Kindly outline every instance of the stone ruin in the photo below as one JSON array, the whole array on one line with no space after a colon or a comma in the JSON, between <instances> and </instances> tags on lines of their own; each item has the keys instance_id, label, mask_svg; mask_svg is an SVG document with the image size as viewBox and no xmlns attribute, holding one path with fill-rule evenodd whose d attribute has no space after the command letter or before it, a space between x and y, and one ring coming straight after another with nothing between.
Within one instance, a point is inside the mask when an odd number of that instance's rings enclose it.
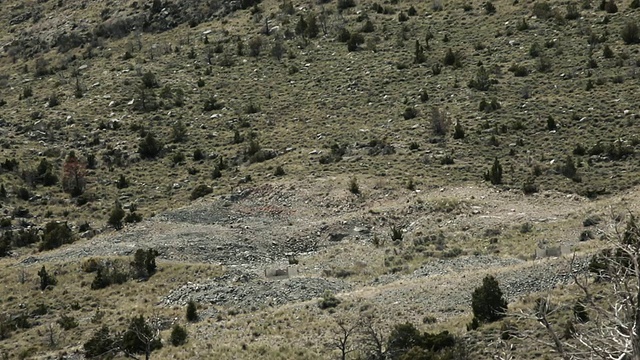
<instances>
[{"instance_id":1,"label":"stone ruin","mask_svg":"<svg viewBox=\"0 0 640 360\"><path fill-rule=\"evenodd\" d=\"M536 248L535 253L535 258L538 259L549 257L558 257L570 254L571 252L569 245L559 245L561 246L546 247L542 248L540 247Z\"/></svg>"},{"instance_id":2,"label":"stone ruin","mask_svg":"<svg viewBox=\"0 0 640 360\"><path fill-rule=\"evenodd\" d=\"M267 279L286 279L298 275L297 267L289 267L283 268L267 268L264 270L264 274Z\"/></svg>"}]
</instances>

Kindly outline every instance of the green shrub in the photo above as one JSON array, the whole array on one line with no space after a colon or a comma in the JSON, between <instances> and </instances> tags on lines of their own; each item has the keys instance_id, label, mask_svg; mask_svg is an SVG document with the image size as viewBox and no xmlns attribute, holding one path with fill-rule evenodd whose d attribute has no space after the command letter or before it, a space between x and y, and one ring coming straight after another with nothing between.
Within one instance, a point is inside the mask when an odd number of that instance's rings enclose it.
<instances>
[{"instance_id":1,"label":"green shrub","mask_svg":"<svg viewBox=\"0 0 640 360\"><path fill-rule=\"evenodd\" d=\"M125 217L124 219L124 223L137 223L142 221L142 215L139 214L135 212L129 212Z\"/></svg>"},{"instance_id":2,"label":"green shrub","mask_svg":"<svg viewBox=\"0 0 640 360\"><path fill-rule=\"evenodd\" d=\"M502 167L497 157L496 157L492 166L490 170L486 170L488 171L484 174L484 177L485 181L490 181L493 185L497 185L502 183Z\"/></svg>"},{"instance_id":3,"label":"green shrub","mask_svg":"<svg viewBox=\"0 0 640 360\"><path fill-rule=\"evenodd\" d=\"M494 98L489 102L487 102L487 100L483 98L480 102L479 105L479 110L482 111L489 113L499 109L501 108L501 104Z\"/></svg>"},{"instance_id":4,"label":"green shrub","mask_svg":"<svg viewBox=\"0 0 640 360\"><path fill-rule=\"evenodd\" d=\"M551 115L550 114L547 118L547 130L552 131L557 130L557 125L555 121Z\"/></svg>"},{"instance_id":5,"label":"green shrub","mask_svg":"<svg viewBox=\"0 0 640 360\"><path fill-rule=\"evenodd\" d=\"M529 73L528 69L523 65L519 64L513 64L509 69L509 71L513 72L514 76L519 77L523 77L528 75Z\"/></svg>"},{"instance_id":6,"label":"green shrub","mask_svg":"<svg viewBox=\"0 0 640 360\"><path fill-rule=\"evenodd\" d=\"M402 241L403 239L403 233L402 228L392 225L390 228L390 236L392 241Z\"/></svg>"},{"instance_id":7,"label":"green shrub","mask_svg":"<svg viewBox=\"0 0 640 360\"><path fill-rule=\"evenodd\" d=\"M349 182L348 189L352 194L359 195L360 193L360 191L358 183L356 178L354 177L355 178L351 178Z\"/></svg>"},{"instance_id":8,"label":"green shrub","mask_svg":"<svg viewBox=\"0 0 640 360\"><path fill-rule=\"evenodd\" d=\"M148 71L149 72L144 73L141 80L144 87L148 89L154 88L158 88L159 84L155 76L152 72Z\"/></svg>"},{"instance_id":9,"label":"green shrub","mask_svg":"<svg viewBox=\"0 0 640 360\"><path fill-rule=\"evenodd\" d=\"M197 311L197 307L196 303L192 300L190 300L187 305L186 312L186 317L187 321L192 322L196 322L199 318Z\"/></svg>"},{"instance_id":10,"label":"green shrub","mask_svg":"<svg viewBox=\"0 0 640 360\"><path fill-rule=\"evenodd\" d=\"M171 138L172 136L172 141L178 143L183 142L186 140L187 136L187 129L183 122L179 119L172 127L172 131Z\"/></svg>"},{"instance_id":11,"label":"green shrub","mask_svg":"<svg viewBox=\"0 0 640 360\"><path fill-rule=\"evenodd\" d=\"M569 3L566 8L567 10L565 17L568 20L575 20L580 18L580 13L577 5L573 3Z\"/></svg>"},{"instance_id":12,"label":"green shrub","mask_svg":"<svg viewBox=\"0 0 640 360\"><path fill-rule=\"evenodd\" d=\"M4 236L8 236L13 246L20 247L24 247L36 243L41 240L41 236L38 233L38 229L34 228L29 229L21 229L16 232L5 232Z\"/></svg>"},{"instance_id":13,"label":"green shrub","mask_svg":"<svg viewBox=\"0 0 640 360\"><path fill-rule=\"evenodd\" d=\"M541 1L543 2L536 2L533 7L533 15L540 19L545 20L550 18L554 16L554 14L550 5L550 4L545 1Z\"/></svg>"},{"instance_id":14,"label":"green shrub","mask_svg":"<svg viewBox=\"0 0 640 360\"><path fill-rule=\"evenodd\" d=\"M206 185L202 184L197 186L192 190L190 197L191 200L195 200L199 198L207 195L212 193L214 189Z\"/></svg>"},{"instance_id":15,"label":"green shrub","mask_svg":"<svg viewBox=\"0 0 640 360\"><path fill-rule=\"evenodd\" d=\"M39 246L39 251L49 250L57 248L65 244L69 244L74 241L74 237L71 229L66 223L58 222L50 222L45 225L42 237L42 241Z\"/></svg>"},{"instance_id":16,"label":"green shrub","mask_svg":"<svg viewBox=\"0 0 640 360\"><path fill-rule=\"evenodd\" d=\"M33 96L33 91L31 87L30 86L27 86L23 89L22 98L25 99Z\"/></svg>"},{"instance_id":17,"label":"green shrub","mask_svg":"<svg viewBox=\"0 0 640 360\"><path fill-rule=\"evenodd\" d=\"M205 156L204 152L200 149L196 149L195 151L194 149L193 155L192 157L194 161L197 161L204 160L206 156Z\"/></svg>"},{"instance_id":18,"label":"green shrub","mask_svg":"<svg viewBox=\"0 0 640 360\"><path fill-rule=\"evenodd\" d=\"M407 323L403 324L396 324L390 333L387 344L387 353L394 359L400 359L412 349L416 347L421 347L422 343L422 336L417 328L412 324Z\"/></svg>"},{"instance_id":19,"label":"green shrub","mask_svg":"<svg viewBox=\"0 0 640 360\"><path fill-rule=\"evenodd\" d=\"M144 250L139 248L134 255L134 259L131 264L132 271L135 278L142 279L147 279L155 273L157 268L155 259L159 254L156 250L152 249Z\"/></svg>"},{"instance_id":20,"label":"green shrub","mask_svg":"<svg viewBox=\"0 0 640 360\"><path fill-rule=\"evenodd\" d=\"M413 107L406 107L403 113L403 117L405 120L409 120L415 118L418 114L417 109Z\"/></svg>"},{"instance_id":21,"label":"green shrub","mask_svg":"<svg viewBox=\"0 0 640 360\"><path fill-rule=\"evenodd\" d=\"M604 10L608 13L616 13L618 12L618 8L615 2L615 0L610 0L605 2L604 0L603 0L604 4Z\"/></svg>"},{"instance_id":22,"label":"green shrub","mask_svg":"<svg viewBox=\"0 0 640 360\"><path fill-rule=\"evenodd\" d=\"M550 58L546 56L540 56L538 59L537 69L539 72L546 73L550 71L552 67L552 63Z\"/></svg>"},{"instance_id":23,"label":"green shrub","mask_svg":"<svg viewBox=\"0 0 640 360\"><path fill-rule=\"evenodd\" d=\"M480 323L487 323L496 321L506 316L507 307L507 303L496 279L492 276L488 275L483 280L482 286L476 288L472 294L472 306L474 317Z\"/></svg>"},{"instance_id":24,"label":"green shrub","mask_svg":"<svg viewBox=\"0 0 640 360\"><path fill-rule=\"evenodd\" d=\"M438 63L434 63L431 68L432 74L435 76L440 74L442 70L442 66Z\"/></svg>"},{"instance_id":25,"label":"green shrub","mask_svg":"<svg viewBox=\"0 0 640 360\"><path fill-rule=\"evenodd\" d=\"M350 8L357 6L354 0L338 0L337 5L338 10L340 11Z\"/></svg>"},{"instance_id":26,"label":"green shrub","mask_svg":"<svg viewBox=\"0 0 640 360\"><path fill-rule=\"evenodd\" d=\"M121 343L121 348L126 352L133 354L145 354L148 356L153 351L162 347L161 341L154 332L142 315L131 319L128 329L122 334Z\"/></svg>"},{"instance_id":27,"label":"green shrub","mask_svg":"<svg viewBox=\"0 0 640 360\"><path fill-rule=\"evenodd\" d=\"M456 341L454 337L446 331L434 334L426 333L422 334L413 324L406 323L404 324L396 324L393 328L389 336L387 343L387 352L391 359L451 359L456 358L450 354L444 354L445 351L452 348L456 345Z\"/></svg>"},{"instance_id":28,"label":"green shrub","mask_svg":"<svg viewBox=\"0 0 640 360\"><path fill-rule=\"evenodd\" d=\"M347 42L347 48L349 52L351 52L356 51L359 47L359 46L365 42L365 40L362 34L358 33L352 33L348 41Z\"/></svg>"},{"instance_id":29,"label":"green shrub","mask_svg":"<svg viewBox=\"0 0 640 360\"><path fill-rule=\"evenodd\" d=\"M116 200L114 207L111 211L109 217L107 221L107 223L111 226L116 230L120 230L123 226L122 221L125 216L125 212L122 208L120 202Z\"/></svg>"},{"instance_id":30,"label":"green shrub","mask_svg":"<svg viewBox=\"0 0 640 360\"><path fill-rule=\"evenodd\" d=\"M139 142L138 147L138 152L142 158L148 158L146 159L154 158L159 155L162 150L164 146L161 142L156 139L153 133L149 131L144 138Z\"/></svg>"},{"instance_id":31,"label":"green shrub","mask_svg":"<svg viewBox=\"0 0 640 360\"><path fill-rule=\"evenodd\" d=\"M105 325L94 333L90 339L83 345L84 350L84 354L86 358L96 358L113 356L117 351L117 342L110 333L109 328Z\"/></svg>"},{"instance_id":32,"label":"green shrub","mask_svg":"<svg viewBox=\"0 0 640 360\"><path fill-rule=\"evenodd\" d=\"M224 106L222 103L218 102L217 98L212 95L204 101L203 107L203 111L208 111L219 110L223 108Z\"/></svg>"},{"instance_id":33,"label":"green shrub","mask_svg":"<svg viewBox=\"0 0 640 360\"><path fill-rule=\"evenodd\" d=\"M260 36L256 36L251 39L250 39L248 43L249 49L249 56L256 57L260 55L262 48L263 44L262 37Z\"/></svg>"},{"instance_id":34,"label":"green shrub","mask_svg":"<svg viewBox=\"0 0 640 360\"><path fill-rule=\"evenodd\" d=\"M61 326L63 330L69 330L77 327L78 326L78 322L76 320L73 316L68 316L63 314L57 321L57 323Z\"/></svg>"},{"instance_id":35,"label":"green shrub","mask_svg":"<svg viewBox=\"0 0 640 360\"><path fill-rule=\"evenodd\" d=\"M525 18L522 18L518 23L516 26L516 29L519 31L524 31L529 29L529 27L528 23L527 23Z\"/></svg>"},{"instance_id":36,"label":"green shrub","mask_svg":"<svg viewBox=\"0 0 640 360\"><path fill-rule=\"evenodd\" d=\"M127 188L129 186L129 182L128 181L122 173L116 182L116 187L119 189Z\"/></svg>"},{"instance_id":37,"label":"green shrub","mask_svg":"<svg viewBox=\"0 0 640 360\"><path fill-rule=\"evenodd\" d=\"M174 165L180 164L185 162L186 158L183 152L176 152L171 156L171 160Z\"/></svg>"},{"instance_id":38,"label":"green shrub","mask_svg":"<svg viewBox=\"0 0 640 360\"><path fill-rule=\"evenodd\" d=\"M455 54L451 48L448 48L443 59L443 64L447 66L453 66L457 64L455 63L459 63L459 56L457 56L456 52Z\"/></svg>"},{"instance_id":39,"label":"green shrub","mask_svg":"<svg viewBox=\"0 0 640 360\"><path fill-rule=\"evenodd\" d=\"M454 127L454 131L453 136L454 139L462 139L465 137L465 133L463 128L459 121L457 121Z\"/></svg>"},{"instance_id":40,"label":"green shrub","mask_svg":"<svg viewBox=\"0 0 640 360\"><path fill-rule=\"evenodd\" d=\"M414 63L417 64L423 63L426 61L426 57L424 54L424 50L422 46L420 44L418 40L416 40L415 45L415 50Z\"/></svg>"},{"instance_id":41,"label":"green shrub","mask_svg":"<svg viewBox=\"0 0 640 360\"><path fill-rule=\"evenodd\" d=\"M248 114L254 114L260 112L260 106L252 102L250 102L246 107L245 109L245 113Z\"/></svg>"},{"instance_id":42,"label":"green shrub","mask_svg":"<svg viewBox=\"0 0 640 360\"><path fill-rule=\"evenodd\" d=\"M94 279L91 284L91 289L94 290L102 289L114 284L122 284L128 281L129 275L125 272L119 269L116 264L112 264L111 267L103 266L99 266L96 272Z\"/></svg>"},{"instance_id":43,"label":"green shrub","mask_svg":"<svg viewBox=\"0 0 640 360\"><path fill-rule=\"evenodd\" d=\"M11 249L12 249L11 236L10 237L11 232L6 232L0 236L0 258L10 255Z\"/></svg>"},{"instance_id":44,"label":"green shrub","mask_svg":"<svg viewBox=\"0 0 640 360\"><path fill-rule=\"evenodd\" d=\"M495 7L491 1L487 1L484 5L484 6L486 13L490 15L495 13L496 12L496 8Z\"/></svg>"},{"instance_id":45,"label":"green shrub","mask_svg":"<svg viewBox=\"0 0 640 360\"><path fill-rule=\"evenodd\" d=\"M59 105L60 103L58 98L56 94L54 93L50 95L49 99L48 97L48 102L47 104L49 108L51 108Z\"/></svg>"},{"instance_id":46,"label":"green shrub","mask_svg":"<svg viewBox=\"0 0 640 360\"><path fill-rule=\"evenodd\" d=\"M305 32L304 33L306 37L312 39L317 37L319 33L319 28L317 24L317 19L315 13L311 13L307 16L306 27Z\"/></svg>"},{"instance_id":47,"label":"green shrub","mask_svg":"<svg viewBox=\"0 0 640 360\"><path fill-rule=\"evenodd\" d=\"M274 176L284 176L285 174L285 172L282 166L280 165L278 165L275 170L274 172Z\"/></svg>"},{"instance_id":48,"label":"green shrub","mask_svg":"<svg viewBox=\"0 0 640 360\"><path fill-rule=\"evenodd\" d=\"M480 66L477 71L475 79L470 80L468 84L469 87L480 91L485 91L489 90L492 82L491 81L488 73L484 67Z\"/></svg>"},{"instance_id":49,"label":"green shrub","mask_svg":"<svg viewBox=\"0 0 640 360\"><path fill-rule=\"evenodd\" d=\"M453 165L454 163L454 159L452 155L451 154L447 154L440 158L440 164L443 165Z\"/></svg>"},{"instance_id":50,"label":"green shrub","mask_svg":"<svg viewBox=\"0 0 640 360\"><path fill-rule=\"evenodd\" d=\"M325 292L322 298L318 301L318 305L320 309L324 309L335 308L342 302L329 291L325 291Z\"/></svg>"},{"instance_id":51,"label":"green shrub","mask_svg":"<svg viewBox=\"0 0 640 360\"><path fill-rule=\"evenodd\" d=\"M623 41L627 44L635 44L640 43L640 31L637 23L633 21L628 21L625 25L622 30L621 34Z\"/></svg>"},{"instance_id":52,"label":"green shrub","mask_svg":"<svg viewBox=\"0 0 640 360\"><path fill-rule=\"evenodd\" d=\"M541 54L542 50L542 46L537 42L534 42L529 49L529 54L532 58L536 58L537 57Z\"/></svg>"},{"instance_id":53,"label":"green shrub","mask_svg":"<svg viewBox=\"0 0 640 360\"><path fill-rule=\"evenodd\" d=\"M528 179L528 180L524 182L522 188L523 192L525 195L529 195L535 193L539 191L538 187L532 179Z\"/></svg>"},{"instance_id":54,"label":"green shrub","mask_svg":"<svg viewBox=\"0 0 640 360\"><path fill-rule=\"evenodd\" d=\"M351 34L348 29L347 29L343 27L343 28L340 29L338 33L337 40L340 42L345 43L349 41L351 37Z\"/></svg>"},{"instance_id":55,"label":"green shrub","mask_svg":"<svg viewBox=\"0 0 640 360\"><path fill-rule=\"evenodd\" d=\"M561 168L561 173L566 177L570 179L575 179L577 176L577 169L575 163L573 159L570 155L567 155L564 165Z\"/></svg>"},{"instance_id":56,"label":"green shrub","mask_svg":"<svg viewBox=\"0 0 640 360\"><path fill-rule=\"evenodd\" d=\"M17 198L22 199L20 200L28 201L31 196L31 195L28 189L24 187L21 187L17 189L16 194Z\"/></svg>"},{"instance_id":57,"label":"green shrub","mask_svg":"<svg viewBox=\"0 0 640 360\"><path fill-rule=\"evenodd\" d=\"M38 271L38 275L40 279L40 290L44 290L48 288L50 286L54 286L58 283L55 277L47 272L45 266L43 265L41 269Z\"/></svg>"},{"instance_id":58,"label":"green shrub","mask_svg":"<svg viewBox=\"0 0 640 360\"><path fill-rule=\"evenodd\" d=\"M172 329L172 331L170 337L170 343L174 346L180 346L185 344L187 339L187 333L186 329L178 324L175 324Z\"/></svg>"}]
</instances>

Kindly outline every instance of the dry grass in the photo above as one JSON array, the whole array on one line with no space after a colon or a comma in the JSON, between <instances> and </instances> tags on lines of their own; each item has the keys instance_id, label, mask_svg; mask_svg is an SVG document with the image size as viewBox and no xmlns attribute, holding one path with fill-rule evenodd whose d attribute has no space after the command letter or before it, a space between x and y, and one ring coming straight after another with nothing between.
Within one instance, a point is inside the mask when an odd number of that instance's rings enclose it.
<instances>
[{"instance_id":1,"label":"dry grass","mask_svg":"<svg viewBox=\"0 0 640 360\"><path fill-rule=\"evenodd\" d=\"M235 55L237 37L247 44L265 24L247 9L191 27L185 24L163 33L141 35L139 51L135 33L118 40L104 39L89 58L84 47L61 54L55 48L40 55L57 73L39 77L34 74L38 57L11 58L8 45L0 53L0 98L8 102L1 110L2 132L0 160L15 159L21 163L17 171L0 171L0 181L10 194L1 205L15 228L63 219L76 226L86 221L101 230L116 199L135 206L146 217L189 204L191 190L201 183L213 187L213 197L268 183L287 184L313 193L327 205L326 212L301 214L321 217L317 222L360 220L374 224L370 232L386 243L377 248L364 236L299 258L309 275L351 272L347 279L360 287L393 272L406 275L452 249L465 254L491 254L528 259L537 243L571 243L578 251L590 252L602 245L596 242L576 243L588 214L607 215L607 206L636 207L639 164L635 155L620 160L574 155L582 182L575 182L558 173L558 167L579 143L589 150L599 141L606 145L617 141L638 151L637 105L638 45L624 45L619 35L624 23L638 12L624 6L604 24L599 10L581 10L581 20L563 22L530 17L534 2L494 1L498 13L487 16L480 3L452 2L435 12L430 1L387 4L397 13L389 16L370 11L374 1L364 0L338 17L333 4L328 4L330 34L307 42L298 37L284 42L288 53L279 61L268 55L275 36L264 37L265 48L259 58ZM90 322L97 310L104 312L103 323L120 329L136 313L182 319L183 310L157 307L158 300L176 286L218 275L224 270L214 266L160 262L161 270L146 283L129 283L94 292L88 288L93 275L80 272L80 261L46 264L49 271L56 272L60 284L47 292L37 291L37 272L42 264L20 265L13 259L0 260L2 312L15 314L45 303L51 311L30 328L15 333L10 341L0 342L0 352L23 357L76 349L100 323ZM460 332L470 316L422 309L419 301L392 308L389 303L367 304L368 300L388 290L436 296L459 278L440 278L434 291L417 281L355 291L334 315L319 311L312 302L205 321L187 327L196 336L182 349L166 347L158 352L159 358L326 358L326 334L336 317L355 315L353 304L373 306L386 326L401 320L420 323L420 317L435 313L439 322L423 329L446 328ZM100 2L87 2L84 10L77 1L34 3L10 0L3 2L2 26L29 8L41 9L46 16L11 26L11 31L0 32L0 44L11 44L17 38L45 34L70 22L100 24L100 13L109 6L114 19L130 10L131 1L106 6ZM83 158L96 154L97 167L88 171L87 204L79 205L59 188L28 185L21 172L35 169L41 158L47 158L58 175L71 148ZM145 113L127 104L135 97L141 73L154 72L160 84L183 90L185 106ZM280 1L265 0L259 7L279 34L294 29L299 14L322 10L314 3L294 3L297 14L287 16L279 9ZM253 132L264 149L275 149L279 157L262 163L233 162L218 180L210 176L220 157L230 161L244 153ZM377 28L361 51L351 52L334 38L342 21L351 32L360 27L364 12ZM141 133L131 128L140 126L155 133L165 144L165 154L156 160L139 160L136 152ZM430 115L436 107L465 128L465 139L433 136ZM55 326L56 349L48 349L47 327L63 313L74 315L81 326L65 332ZM588 68L587 42L591 35L609 34L606 41L616 55L604 59L601 43L592 47L598 68ZM496 156L504 167L503 186L487 188L481 177ZM467 87L481 63L496 82L486 93ZM462 68L444 67L438 76L430 71L449 48L462 54ZM422 41L428 28L434 34L423 65L412 64L415 39ZM348 146L342 161L322 165L319 160L334 144ZM531 57L528 50L535 41L552 64L549 72L536 71L540 59ZM206 65L206 52L220 42L235 64L220 67L224 54L213 54L213 66ZM180 119L187 127L187 141L171 144L171 128ZM367 144L379 140L395 147L392 155L372 155ZM491 114L478 110L479 101L495 98L502 106ZM225 105L221 110L203 111L203 102L212 95ZM531 196L521 195L522 184L532 178L541 191ZM423 238L443 233L445 244L414 245ZM402 24L396 15L414 5L419 15ZM389 227L402 227L405 240L391 245ZM350 178L356 177L363 195L356 197L346 191ZM516 77L507 69L518 63L531 71L527 77ZM85 96L76 99L74 71L85 65L78 76ZM14 196L21 186L37 196L27 202ZM417 108L418 117L406 121L401 115L407 107ZM115 182L122 173L131 182L128 188L116 189ZM190 156L198 148L211 157L197 162ZM45 103L54 92L62 103L50 109ZM175 153L184 153L187 161L176 165L170 160ZM545 128L548 115L559 124L557 132ZM11 215L20 208L29 210L29 219ZM281 179L272 175L280 164L287 174ZM339 206L349 207L349 214L331 214ZM235 130L246 138L241 144L233 143ZM613 195L593 203L584 196ZM523 31L515 27L524 18L531 28ZM439 160L450 154L455 162L445 166ZM550 4L563 14L565 5L553 0ZM33 90L33 97L21 98L26 86ZM260 112L247 114L249 104L258 105ZM127 155L119 165L115 161L118 151ZM421 89L430 94L426 103L420 100ZM417 191L404 189L411 178ZM100 127L115 120L118 129ZM18 250L21 259L33 250ZM212 30L205 45L203 31ZM596 84L592 90L586 90L588 80ZM26 282L17 281L23 268ZM529 231L520 231L525 223L531 224ZM626 201L616 197L629 191ZM122 58L130 50L132 59Z\"/></svg>"},{"instance_id":2,"label":"dry grass","mask_svg":"<svg viewBox=\"0 0 640 360\"><path fill-rule=\"evenodd\" d=\"M106 324L114 331L122 331L127 325L130 318L139 315L150 317L158 316L171 322L184 323L185 309L159 306L162 298L169 290L190 281L202 281L212 277L220 276L224 271L220 266L210 266L199 264L175 263L159 261L157 273L146 282L131 280L121 285L115 285L99 290L93 290L89 287L96 274L86 273L81 270L81 260L71 262L46 264L47 272L55 275L59 285L44 291L39 291L39 277L36 275L42 264L23 265L4 260L0 276L3 280L2 313L11 316L30 314L42 303L48 310L46 314L37 316L30 315L31 328L14 332L9 340L0 343L0 352L8 355L57 353L79 349L95 330ZM55 323L63 315L75 317L79 327L65 331ZM49 325L53 325L53 336L55 344L51 347ZM168 339L168 331L163 335ZM124 257L122 261L131 261Z\"/></svg>"}]
</instances>

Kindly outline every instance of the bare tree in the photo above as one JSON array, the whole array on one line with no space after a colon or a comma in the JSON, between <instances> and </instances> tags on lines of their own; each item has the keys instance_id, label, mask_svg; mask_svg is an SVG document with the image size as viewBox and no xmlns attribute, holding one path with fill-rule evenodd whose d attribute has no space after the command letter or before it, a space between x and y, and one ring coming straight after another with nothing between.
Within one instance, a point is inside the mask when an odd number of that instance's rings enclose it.
<instances>
[{"instance_id":1,"label":"bare tree","mask_svg":"<svg viewBox=\"0 0 640 360\"><path fill-rule=\"evenodd\" d=\"M386 357L385 340L383 332L378 326L374 317L371 315L362 319L363 344L365 353L367 354L369 359L376 360L382 360Z\"/></svg>"},{"instance_id":2,"label":"bare tree","mask_svg":"<svg viewBox=\"0 0 640 360\"><path fill-rule=\"evenodd\" d=\"M355 336L357 330L359 326L358 322L351 323L349 324L345 321L341 319L337 321L338 328L334 339L333 344L341 353L341 360L346 360L347 355L352 352L357 349L352 345L352 337Z\"/></svg>"},{"instance_id":3,"label":"bare tree","mask_svg":"<svg viewBox=\"0 0 640 360\"><path fill-rule=\"evenodd\" d=\"M622 220L614 221L609 231L605 232L603 238L608 243L608 248L595 255L588 266L591 273L584 270L584 266L579 266L579 260L575 255L570 263L570 274L580 293L580 302L591 319L587 322L576 321L572 330L572 339L561 338L549 317L557 310L550 304L550 298L537 300L533 311L520 313L517 317L537 320L544 328L551 340L548 344L565 360L593 359L612 360L640 360L640 229L633 214L630 214L626 222L626 227L622 227ZM598 296L594 295L596 291L595 286L599 289Z\"/></svg>"},{"instance_id":4,"label":"bare tree","mask_svg":"<svg viewBox=\"0 0 640 360\"><path fill-rule=\"evenodd\" d=\"M160 347L161 347L159 320L156 318L146 321L142 315L132 318L128 329L123 333L121 343L120 349L129 357L136 359L135 354L144 354L146 360L150 359L151 352Z\"/></svg>"}]
</instances>

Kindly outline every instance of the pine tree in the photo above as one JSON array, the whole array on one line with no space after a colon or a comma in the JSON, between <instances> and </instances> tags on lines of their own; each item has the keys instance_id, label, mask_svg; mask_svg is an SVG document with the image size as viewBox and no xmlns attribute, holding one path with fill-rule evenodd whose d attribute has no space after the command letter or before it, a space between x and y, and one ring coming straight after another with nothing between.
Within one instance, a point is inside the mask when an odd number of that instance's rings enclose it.
<instances>
[{"instance_id":1,"label":"pine tree","mask_svg":"<svg viewBox=\"0 0 640 360\"><path fill-rule=\"evenodd\" d=\"M162 347L161 341L158 337L158 333L147 323L142 315L132 318L129 327L122 336L121 345L122 350L127 354L144 354L146 359L149 359L151 352Z\"/></svg>"},{"instance_id":2,"label":"pine tree","mask_svg":"<svg viewBox=\"0 0 640 360\"><path fill-rule=\"evenodd\" d=\"M484 176L485 181L490 181L493 185L497 185L502 183L502 167L499 161L496 156L492 168L485 173Z\"/></svg>"},{"instance_id":3,"label":"pine tree","mask_svg":"<svg viewBox=\"0 0 640 360\"><path fill-rule=\"evenodd\" d=\"M424 54L424 50L422 46L420 44L418 40L416 40L415 45L415 54L414 63L418 64L422 63L426 61L426 58Z\"/></svg>"},{"instance_id":4,"label":"pine tree","mask_svg":"<svg viewBox=\"0 0 640 360\"><path fill-rule=\"evenodd\" d=\"M499 286L498 281L493 276L489 275L483 279L483 285L475 289L472 295L472 307L475 318L481 323L493 322L502 318L506 315L507 307L507 302L504 298L502 291Z\"/></svg>"},{"instance_id":5,"label":"pine tree","mask_svg":"<svg viewBox=\"0 0 640 360\"><path fill-rule=\"evenodd\" d=\"M197 307L194 301L190 300L187 305L186 316L187 320L190 322L194 322L198 320Z\"/></svg>"},{"instance_id":6,"label":"pine tree","mask_svg":"<svg viewBox=\"0 0 640 360\"><path fill-rule=\"evenodd\" d=\"M44 264L41 269L38 273L38 275L40 278L40 290L44 290L49 286L53 286L57 284L57 280L53 276L48 274L46 270Z\"/></svg>"},{"instance_id":7,"label":"pine tree","mask_svg":"<svg viewBox=\"0 0 640 360\"><path fill-rule=\"evenodd\" d=\"M114 229L119 230L123 228L122 220L125 216L125 212L122 208L120 202L116 200L114 207L111 212L108 220L108 224L114 227Z\"/></svg>"},{"instance_id":8,"label":"pine tree","mask_svg":"<svg viewBox=\"0 0 640 360\"><path fill-rule=\"evenodd\" d=\"M186 329L178 324L175 324L172 330L170 337L170 341L173 346L179 346L185 344L186 342L187 337L187 333Z\"/></svg>"}]
</instances>

